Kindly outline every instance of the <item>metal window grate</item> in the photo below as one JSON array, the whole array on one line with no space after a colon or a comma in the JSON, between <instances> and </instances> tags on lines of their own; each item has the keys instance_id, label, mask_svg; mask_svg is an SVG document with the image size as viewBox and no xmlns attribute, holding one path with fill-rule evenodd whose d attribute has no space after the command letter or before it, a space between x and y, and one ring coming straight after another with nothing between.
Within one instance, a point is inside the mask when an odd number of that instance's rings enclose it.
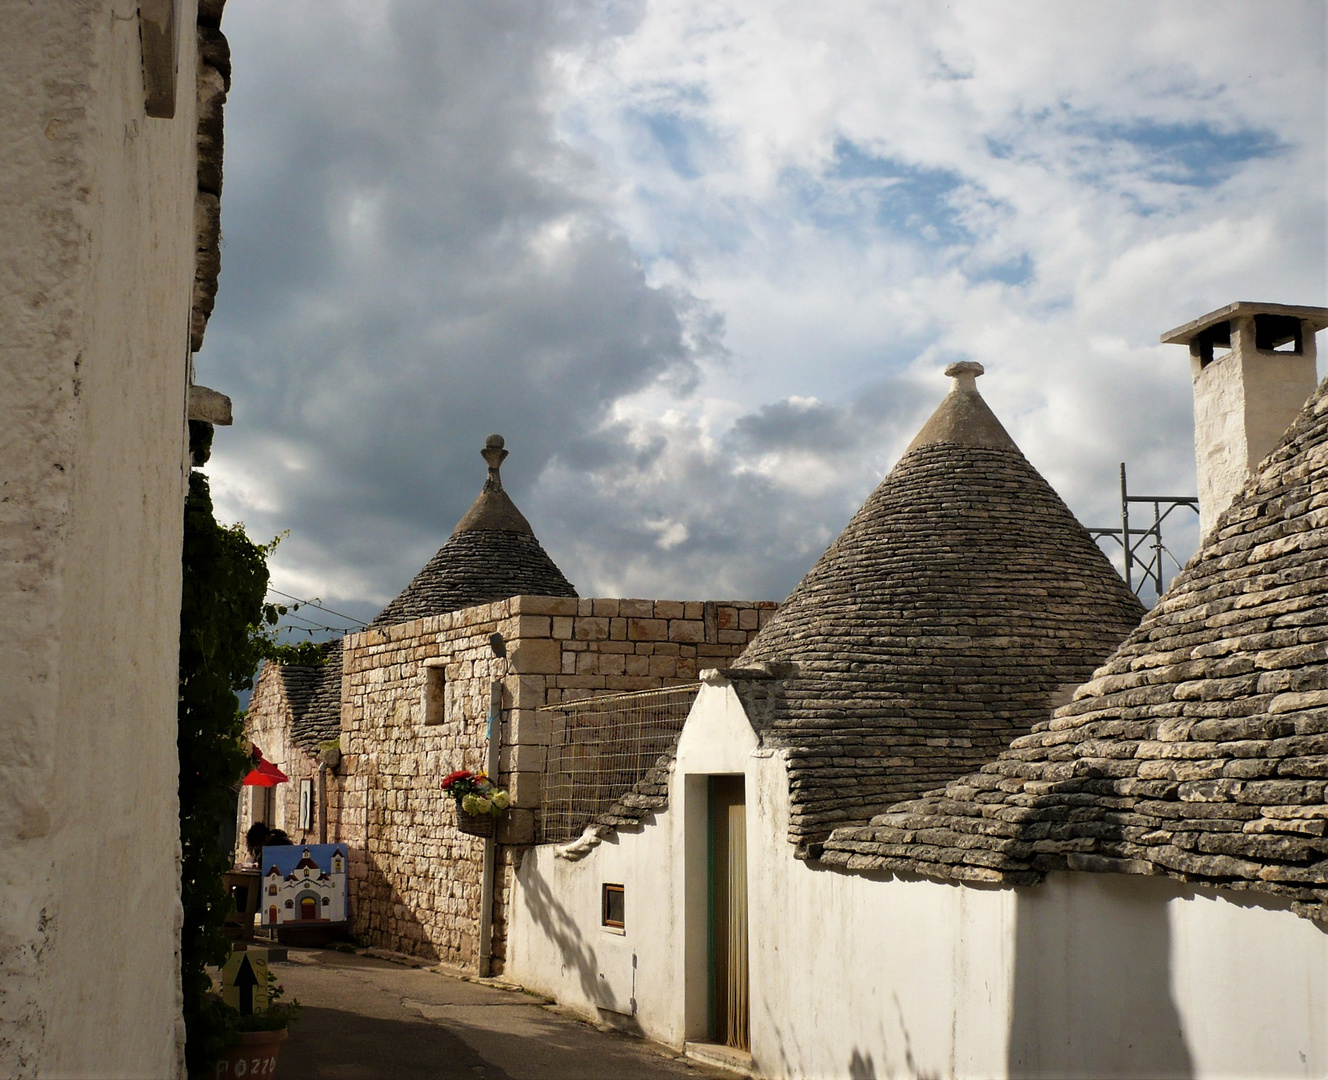
<instances>
[{"instance_id":1,"label":"metal window grate","mask_svg":"<svg viewBox=\"0 0 1328 1080\"><path fill-rule=\"evenodd\" d=\"M635 786L676 741L699 689L699 682L662 689L611 695L546 706L540 711L552 714L553 720L542 811L544 841L563 842L577 838L589 824Z\"/></svg>"}]
</instances>

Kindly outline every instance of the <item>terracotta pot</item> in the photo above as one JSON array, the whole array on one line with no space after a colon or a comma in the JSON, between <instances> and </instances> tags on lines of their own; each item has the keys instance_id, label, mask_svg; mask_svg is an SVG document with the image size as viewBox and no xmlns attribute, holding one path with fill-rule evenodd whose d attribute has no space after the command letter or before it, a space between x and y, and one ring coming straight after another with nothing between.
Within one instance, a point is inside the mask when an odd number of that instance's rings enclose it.
<instances>
[{"instance_id":1,"label":"terracotta pot","mask_svg":"<svg viewBox=\"0 0 1328 1080\"><path fill-rule=\"evenodd\" d=\"M464 810L458 800L456 804L457 820L457 827L460 832L470 835L487 838L493 836L495 831L495 818L490 814L471 814Z\"/></svg>"},{"instance_id":2,"label":"terracotta pot","mask_svg":"<svg viewBox=\"0 0 1328 1080\"><path fill-rule=\"evenodd\" d=\"M238 1033L239 1043L231 1045L225 1050L215 1066L214 1080L248 1080L253 1077L265 1080L274 1076L280 1043L287 1038L288 1032L283 1030Z\"/></svg>"}]
</instances>

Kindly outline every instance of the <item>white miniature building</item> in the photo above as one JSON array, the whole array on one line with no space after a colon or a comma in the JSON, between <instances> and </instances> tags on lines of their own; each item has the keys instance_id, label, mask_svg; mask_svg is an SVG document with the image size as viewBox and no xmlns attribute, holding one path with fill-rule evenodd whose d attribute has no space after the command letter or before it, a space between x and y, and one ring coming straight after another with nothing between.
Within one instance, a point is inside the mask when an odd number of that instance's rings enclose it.
<instances>
[{"instance_id":1,"label":"white miniature building","mask_svg":"<svg viewBox=\"0 0 1328 1080\"><path fill-rule=\"evenodd\" d=\"M300 858L288 872L284 873L274 861L263 875L263 902L261 906L261 923L267 927L294 923L341 922L346 919L346 860L341 846L337 845L330 853L326 867L321 867L309 847L304 847ZM270 852L283 849L266 849L265 860L271 859ZM320 852L327 854L327 846L320 846Z\"/></svg>"}]
</instances>

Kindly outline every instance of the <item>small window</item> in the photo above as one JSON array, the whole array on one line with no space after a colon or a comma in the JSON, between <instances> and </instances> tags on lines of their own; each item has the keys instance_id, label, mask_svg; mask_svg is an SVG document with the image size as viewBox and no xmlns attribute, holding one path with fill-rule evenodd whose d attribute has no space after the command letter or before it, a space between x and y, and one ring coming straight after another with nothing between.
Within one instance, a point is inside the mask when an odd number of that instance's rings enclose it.
<instances>
[{"instance_id":1,"label":"small window","mask_svg":"<svg viewBox=\"0 0 1328 1080\"><path fill-rule=\"evenodd\" d=\"M625 894L623 885L605 883L603 887L602 908L602 925L621 929L625 927Z\"/></svg>"},{"instance_id":2,"label":"small window","mask_svg":"<svg viewBox=\"0 0 1328 1080\"><path fill-rule=\"evenodd\" d=\"M437 725L443 723L445 718L446 669L441 666L430 666L425 669L426 677L424 696L424 725Z\"/></svg>"}]
</instances>

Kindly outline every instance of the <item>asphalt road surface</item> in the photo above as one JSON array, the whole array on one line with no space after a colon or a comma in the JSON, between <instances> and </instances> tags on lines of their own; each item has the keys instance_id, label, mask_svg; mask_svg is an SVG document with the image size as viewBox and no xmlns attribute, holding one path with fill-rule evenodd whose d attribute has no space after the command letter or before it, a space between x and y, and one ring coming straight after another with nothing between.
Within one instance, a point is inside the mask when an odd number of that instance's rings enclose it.
<instances>
[{"instance_id":1,"label":"asphalt road surface","mask_svg":"<svg viewBox=\"0 0 1328 1080\"><path fill-rule=\"evenodd\" d=\"M561 1013L541 998L367 956L327 950L290 949L290 961L271 968L288 993L304 1007L280 1053L278 1075L303 1080L542 1080L565 1077L580 1080L701 1080L732 1075L687 1062L669 1050L631 1036L601 1030Z\"/></svg>"}]
</instances>

